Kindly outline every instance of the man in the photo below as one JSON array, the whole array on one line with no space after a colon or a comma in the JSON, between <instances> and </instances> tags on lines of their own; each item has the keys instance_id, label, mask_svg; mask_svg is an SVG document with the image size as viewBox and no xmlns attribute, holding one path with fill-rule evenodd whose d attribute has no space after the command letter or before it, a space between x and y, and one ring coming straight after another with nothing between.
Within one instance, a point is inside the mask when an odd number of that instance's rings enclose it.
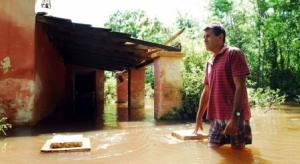
<instances>
[{"instance_id":1,"label":"man","mask_svg":"<svg viewBox=\"0 0 300 164\"><path fill-rule=\"evenodd\" d=\"M195 133L196 135L199 130L203 131L202 122L202 115L207 109L207 119L211 121L211 124L209 132L209 140L208 147L217 147L230 143L232 148L244 148L245 144L251 144L252 140L251 129L249 124L250 116L250 109L248 101L246 86L246 76L250 74L245 57L241 51L237 48L227 47L225 44L226 33L221 24L213 23L204 29L205 34L204 37L205 46L208 51L212 52L212 56L206 66L206 70L204 82L204 88L200 99L196 122Z\"/></svg>"}]
</instances>

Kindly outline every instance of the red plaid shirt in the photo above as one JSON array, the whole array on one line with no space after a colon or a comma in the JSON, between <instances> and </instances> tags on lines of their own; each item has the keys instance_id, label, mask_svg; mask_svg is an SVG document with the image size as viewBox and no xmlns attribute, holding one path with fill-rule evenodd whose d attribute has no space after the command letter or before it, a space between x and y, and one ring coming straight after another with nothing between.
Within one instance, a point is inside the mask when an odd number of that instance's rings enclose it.
<instances>
[{"instance_id":1,"label":"red plaid shirt","mask_svg":"<svg viewBox=\"0 0 300 164\"><path fill-rule=\"evenodd\" d=\"M206 71L205 75L204 84L209 85L209 93L207 115L207 119L211 120L214 119L228 120L232 117L233 107L233 103L235 91L235 85L233 80L233 76L249 75L250 73L245 57L241 51L237 48L232 48L224 47L214 58L209 60L206 66ZM244 120L249 120L251 116L250 111L248 100L248 96L242 101L242 116Z\"/></svg>"}]
</instances>

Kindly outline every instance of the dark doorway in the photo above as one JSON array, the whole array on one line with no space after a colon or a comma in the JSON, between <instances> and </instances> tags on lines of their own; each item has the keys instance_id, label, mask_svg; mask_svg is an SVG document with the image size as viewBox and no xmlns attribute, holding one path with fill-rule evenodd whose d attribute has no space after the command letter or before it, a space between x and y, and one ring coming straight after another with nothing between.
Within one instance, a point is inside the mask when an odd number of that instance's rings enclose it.
<instances>
[{"instance_id":1,"label":"dark doorway","mask_svg":"<svg viewBox=\"0 0 300 164\"><path fill-rule=\"evenodd\" d=\"M95 113L96 107L96 74L95 70L90 72L79 72L75 74L75 89L74 87L75 93L75 114L81 118L89 118Z\"/></svg>"}]
</instances>

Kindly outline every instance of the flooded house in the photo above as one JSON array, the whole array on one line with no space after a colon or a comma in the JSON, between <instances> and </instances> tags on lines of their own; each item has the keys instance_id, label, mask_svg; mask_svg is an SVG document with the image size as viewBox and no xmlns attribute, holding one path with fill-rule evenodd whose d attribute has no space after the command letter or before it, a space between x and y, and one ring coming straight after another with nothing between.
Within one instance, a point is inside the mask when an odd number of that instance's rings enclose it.
<instances>
[{"instance_id":1,"label":"flooded house","mask_svg":"<svg viewBox=\"0 0 300 164\"><path fill-rule=\"evenodd\" d=\"M98 110L102 110L104 106L104 71L110 71L115 72L117 79L117 90L118 116L126 120L138 120L143 118L144 111L145 81L145 67L149 64L154 63L155 72L154 115L156 119L173 109L181 106L181 94L182 80L180 75L182 54L180 48L173 47L132 38L130 34L115 32L109 29L95 27L85 24L76 23L69 19L50 16L45 13L35 13L36 1L2 0L0 6L0 115L8 117L9 122L18 125L34 125L51 114L56 110L60 110L66 113L75 113L79 116L92 114Z\"/></svg>"}]
</instances>

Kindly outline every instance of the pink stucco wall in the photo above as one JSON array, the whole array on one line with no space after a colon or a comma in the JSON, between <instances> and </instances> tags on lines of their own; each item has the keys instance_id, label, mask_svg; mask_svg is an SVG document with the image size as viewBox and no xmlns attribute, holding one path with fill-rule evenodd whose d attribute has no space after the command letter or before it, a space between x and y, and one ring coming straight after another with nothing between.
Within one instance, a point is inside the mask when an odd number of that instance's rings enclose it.
<instances>
[{"instance_id":1,"label":"pink stucco wall","mask_svg":"<svg viewBox=\"0 0 300 164\"><path fill-rule=\"evenodd\" d=\"M172 52L162 51L155 54L157 57L154 63L155 68L155 72L154 105L154 114L155 118L159 118L164 115L171 111L175 108L181 108L182 104L182 96L181 92L182 86L182 78L181 73L183 68L182 61L183 54L178 52Z\"/></svg>"},{"instance_id":2,"label":"pink stucco wall","mask_svg":"<svg viewBox=\"0 0 300 164\"><path fill-rule=\"evenodd\" d=\"M144 119L145 111L145 67L143 67L138 69L132 68L131 71L131 82L130 86L131 92L131 99L130 97L131 102L131 106L130 119L133 120L140 120Z\"/></svg>"},{"instance_id":3,"label":"pink stucco wall","mask_svg":"<svg viewBox=\"0 0 300 164\"><path fill-rule=\"evenodd\" d=\"M58 51L48 39L47 35L43 28L42 24L37 22L35 28L35 65L34 69L35 77L35 81L34 85L35 89L34 109L33 118L32 122L35 123L49 115L53 110L63 110L62 106L64 105L65 95L65 76L66 72L62 57Z\"/></svg>"},{"instance_id":4,"label":"pink stucco wall","mask_svg":"<svg viewBox=\"0 0 300 164\"><path fill-rule=\"evenodd\" d=\"M26 3L18 3L21 1L13 0L1 0L0 3L0 72L0 114L8 117L10 121L19 124L28 123L33 120L34 107L35 81L34 69L35 65L34 63L35 51L34 42L35 44L35 16L34 9L35 1L26 1Z\"/></svg>"},{"instance_id":5,"label":"pink stucco wall","mask_svg":"<svg viewBox=\"0 0 300 164\"><path fill-rule=\"evenodd\" d=\"M130 77L129 76L128 72L120 74L117 75L117 108L118 120L121 121L126 121L130 119L131 121L136 120L140 120L144 119L145 111L145 67L143 67L138 69L132 68L130 69L131 73L130 72ZM128 96L128 87L130 87L130 99ZM129 110L128 105L129 99L130 101L131 108L129 112ZM128 78L130 78L130 82L130 85L128 82Z\"/></svg>"},{"instance_id":6,"label":"pink stucco wall","mask_svg":"<svg viewBox=\"0 0 300 164\"><path fill-rule=\"evenodd\" d=\"M122 73L117 73L117 109L117 119L120 121L128 121L128 73L126 72Z\"/></svg>"}]
</instances>

